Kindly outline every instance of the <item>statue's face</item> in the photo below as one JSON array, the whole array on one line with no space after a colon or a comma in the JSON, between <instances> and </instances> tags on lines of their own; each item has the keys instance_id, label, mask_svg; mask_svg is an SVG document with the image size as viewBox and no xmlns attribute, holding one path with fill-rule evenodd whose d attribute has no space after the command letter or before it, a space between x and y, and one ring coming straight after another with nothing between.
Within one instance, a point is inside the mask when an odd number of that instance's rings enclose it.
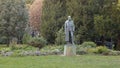
<instances>
[{"instance_id":1,"label":"statue's face","mask_svg":"<svg viewBox=\"0 0 120 68\"><path fill-rule=\"evenodd\" d=\"M68 16L68 20L71 20L71 16Z\"/></svg>"}]
</instances>

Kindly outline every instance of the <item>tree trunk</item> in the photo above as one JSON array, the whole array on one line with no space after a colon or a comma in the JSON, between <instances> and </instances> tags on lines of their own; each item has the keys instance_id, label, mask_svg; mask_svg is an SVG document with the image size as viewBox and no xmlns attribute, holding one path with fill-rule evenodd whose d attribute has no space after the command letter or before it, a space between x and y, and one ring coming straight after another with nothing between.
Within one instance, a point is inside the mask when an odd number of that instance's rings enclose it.
<instances>
[{"instance_id":1,"label":"tree trunk","mask_svg":"<svg viewBox=\"0 0 120 68\"><path fill-rule=\"evenodd\" d=\"M120 35L119 33L118 38L116 47L117 48L115 49L120 51Z\"/></svg>"},{"instance_id":2,"label":"tree trunk","mask_svg":"<svg viewBox=\"0 0 120 68\"><path fill-rule=\"evenodd\" d=\"M9 47L10 43L10 38L8 36L7 41L7 47Z\"/></svg>"}]
</instances>

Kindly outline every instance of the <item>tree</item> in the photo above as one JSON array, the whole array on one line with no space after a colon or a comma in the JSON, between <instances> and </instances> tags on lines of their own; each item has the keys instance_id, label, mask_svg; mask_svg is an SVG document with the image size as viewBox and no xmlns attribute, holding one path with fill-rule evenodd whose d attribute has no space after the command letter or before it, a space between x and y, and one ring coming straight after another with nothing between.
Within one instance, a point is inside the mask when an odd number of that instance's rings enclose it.
<instances>
[{"instance_id":1,"label":"tree","mask_svg":"<svg viewBox=\"0 0 120 68\"><path fill-rule=\"evenodd\" d=\"M40 31L40 27L41 19L42 8L42 4L43 0L35 0L31 6L30 5L29 14L30 17L29 22L30 20L30 25L33 29L34 30Z\"/></svg>"},{"instance_id":2,"label":"tree","mask_svg":"<svg viewBox=\"0 0 120 68\"><path fill-rule=\"evenodd\" d=\"M101 10L101 13L100 14L96 14L94 17L94 21L96 32L100 35L102 35L113 38L114 40L116 38L120 29L119 25L120 27L120 19L119 21L120 18L119 13L120 15L120 10L118 8L120 7L117 7L117 3L119 3L117 1L107 0L102 1L104 2L103 6Z\"/></svg>"},{"instance_id":3,"label":"tree","mask_svg":"<svg viewBox=\"0 0 120 68\"><path fill-rule=\"evenodd\" d=\"M28 22L28 12L27 12L24 0L0 0L0 31L1 35L0 33L1 36L5 36L7 39L7 44L9 45L11 40L12 40L13 37L16 37L18 39L18 43L19 41L20 43L23 36L26 26Z\"/></svg>"},{"instance_id":4,"label":"tree","mask_svg":"<svg viewBox=\"0 0 120 68\"><path fill-rule=\"evenodd\" d=\"M32 4L34 1L35 0L25 0L26 4Z\"/></svg>"},{"instance_id":5,"label":"tree","mask_svg":"<svg viewBox=\"0 0 120 68\"><path fill-rule=\"evenodd\" d=\"M47 39L48 43L55 43L56 34L60 28L64 25L65 20L67 16L66 15L65 0L45 0L43 1L42 16L42 22L40 27L40 31L42 36Z\"/></svg>"},{"instance_id":6,"label":"tree","mask_svg":"<svg viewBox=\"0 0 120 68\"><path fill-rule=\"evenodd\" d=\"M32 5L35 0L25 0L26 5L27 9L29 9L31 5L31 3Z\"/></svg>"},{"instance_id":7,"label":"tree","mask_svg":"<svg viewBox=\"0 0 120 68\"><path fill-rule=\"evenodd\" d=\"M120 50L120 30L119 32L120 28L120 7L118 1L119 0L104 0L103 3L104 1L103 7L101 9L101 13L100 14L96 14L94 17L94 22L96 31L100 37L100 35L102 35L106 37L107 38L113 38L111 39L115 42L113 43L116 43L117 46L116 47L117 50Z\"/></svg>"},{"instance_id":8,"label":"tree","mask_svg":"<svg viewBox=\"0 0 120 68\"><path fill-rule=\"evenodd\" d=\"M76 35L76 41L79 43L82 41L80 40L85 41L90 40L94 41L94 39L102 35L106 35L105 36L116 38L114 37L117 36L118 33L114 33L118 30L119 30L119 22L118 24L119 20L119 16L118 16L120 12L117 9L117 5L118 1L116 0L73 0L75 1L71 0L67 0L66 5L67 11L66 11L68 15L72 15L73 18L75 22L76 28L75 37ZM97 20L97 24L96 22ZM116 21L116 25L115 23Z\"/></svg>"},{"instance_id":9,"label":"tree","mask_svg":"<svg viewBox=\"0 0 120 68\"><path fill-rule=\"evenodd\" d=\"M76 30L75 31L76 40L74 40L78 43L82 43L80 42L85 41L92 40L93 39L95 35L94 28L94 13L96 13L96 11L95 7L96 9L95 4L94 2L97 0L73 0L75 1L71 0L67 0L66 5L67 11L66 9L67 14L72 16L74 21L75 21Z\"/></svg>"},{"instance_id":10,"label":"tree","mask_svg":"<svg viewBox=\"0 0 120 68\"><path fill-rule=\"evenodd\" d=\"M57 35L57 36L55 40L55 44L60 45L64 45L65 43L65 35L63 27L56 33Z\"/></svg>"},{"instance_id":11,"label":"tree","mask_svg":"<svg viewBox=\"0 0 120 68\"><path fill-rule=\"evenodd\" d=\"M78 43L81 43L81 41L94 41L94 40L102 35L104 35L110 37L110 36L114 39L116 38L120 29L119 28L120 17L119 19L120 12L119 7L118 0L63 0L65 1L61 0L44 0L43 5L42 16L41 33L48 41L54 43L54 39L56 38L56 31L60 30L60 28L64 25L64 21L65 21L67 16L70 15L71 15L75 23L75 32L76 40L74 40Z\"/></svg>"}]
</instances>

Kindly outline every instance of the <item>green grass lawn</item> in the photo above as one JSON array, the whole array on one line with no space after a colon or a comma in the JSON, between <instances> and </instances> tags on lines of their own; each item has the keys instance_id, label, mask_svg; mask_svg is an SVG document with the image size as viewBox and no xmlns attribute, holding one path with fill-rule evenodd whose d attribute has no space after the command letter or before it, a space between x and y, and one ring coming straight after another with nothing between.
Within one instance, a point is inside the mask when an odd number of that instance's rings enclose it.
<instances>
[{"instance_id":1,"label":"green grass lawn","mask_svg":"<svg viewBox=\"0 0 120 68\"><path fill-rule=\"evenodd\" d=\"M58 56L36 56L30 57L32 56L26 57L0 57L0 68L120 68L120 56L103 56L87 55L83 55L81 56L70 57Z\"/></svg>"}]
</instances>

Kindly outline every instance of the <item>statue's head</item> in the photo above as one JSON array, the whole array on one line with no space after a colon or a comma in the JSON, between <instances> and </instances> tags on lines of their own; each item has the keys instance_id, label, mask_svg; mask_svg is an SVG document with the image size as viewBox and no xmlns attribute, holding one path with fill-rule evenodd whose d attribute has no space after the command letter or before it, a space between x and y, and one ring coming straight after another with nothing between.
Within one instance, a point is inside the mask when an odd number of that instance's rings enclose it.
<instances>
[{"instance_id":1,"label":"statue's head","mask_svg":"<svg viewBox=\"0 0 120 68\"><path fill-rule=\"evenodd\" d=\"M68 16L68 20L72 20L71 16Z\"/></svg>"}]
</instances>

